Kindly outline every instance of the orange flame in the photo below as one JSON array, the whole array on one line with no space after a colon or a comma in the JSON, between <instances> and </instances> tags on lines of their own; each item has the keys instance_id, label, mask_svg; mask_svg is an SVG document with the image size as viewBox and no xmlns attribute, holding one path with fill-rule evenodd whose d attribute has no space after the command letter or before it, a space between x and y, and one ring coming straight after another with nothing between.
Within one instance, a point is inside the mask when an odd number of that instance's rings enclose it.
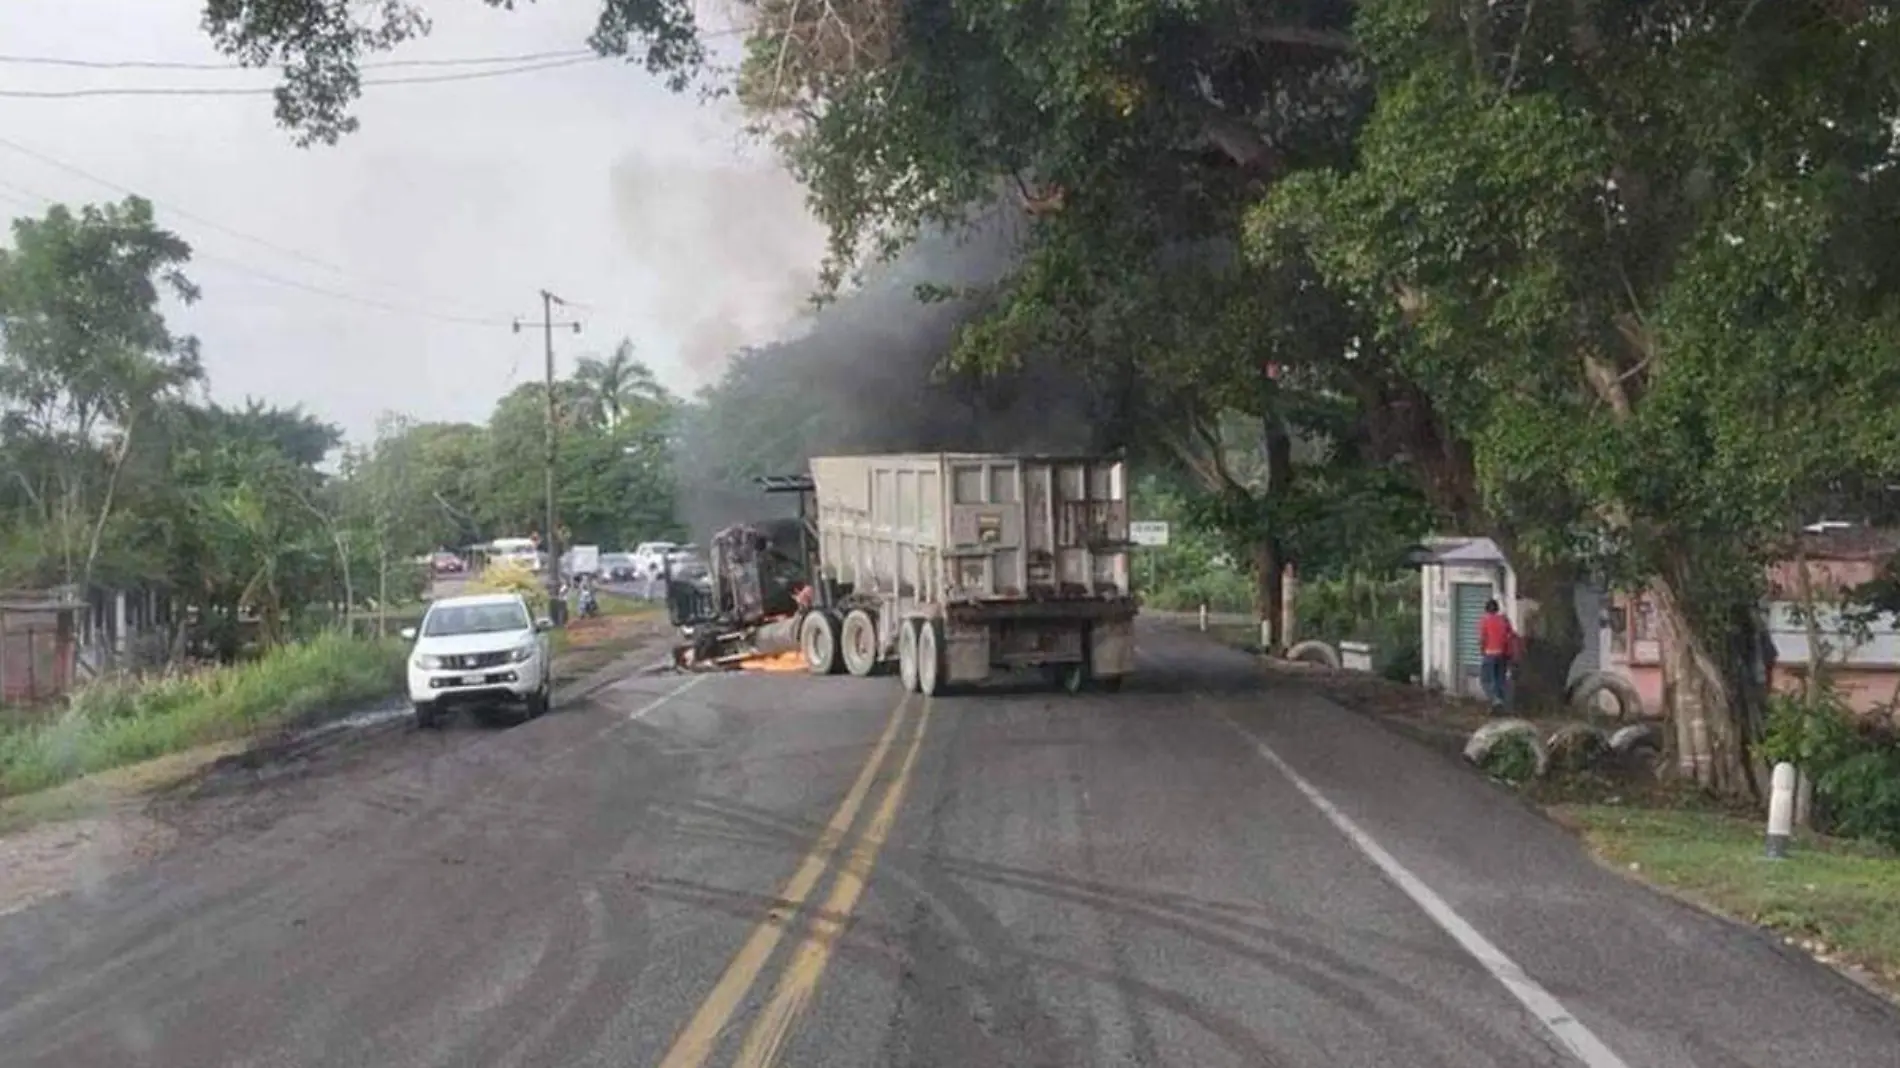
<instances>
[{"instance_id":1,"label":"orange flame","mask_svg":"<svg viewBox=\"0 0 1900 1068\"><path fill-rule=\"evenodd\" d=\"M775 654L762 654L742 660L738 665L741 670L764 672L789 672L806 670L807 665L803 654L797 651L787 651Z\"/></svg>"}]
</instances>

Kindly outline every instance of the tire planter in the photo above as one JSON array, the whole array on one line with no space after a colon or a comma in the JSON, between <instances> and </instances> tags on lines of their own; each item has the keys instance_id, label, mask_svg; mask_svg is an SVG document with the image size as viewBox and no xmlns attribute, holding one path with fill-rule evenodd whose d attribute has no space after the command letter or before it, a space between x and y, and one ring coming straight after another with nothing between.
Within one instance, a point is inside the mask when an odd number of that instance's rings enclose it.
<instances>
[{"instance_id":1,"label":"tire planter","mask_svg":"<svg viewBox=\"0 0 1900 1068\"><path fill-rule=\"evenodd\" d=\"M1571 723L1561 727L1552 733L1545 743L1551 766L1568 771L1582 771L1599 764L1611 751L1610 738L1602 729L1587 723Z\"/></svg>"},{"instance_id":2,"label":"tire planter","mask_svg":"<svg viewBox=\"0 0 1900 1068\"><path fill-rule=\"evenodd\" d=\"M1464 757L1475 765L1483 766L1496 750L1509 739L1511 743L1528 745L1534 757L1534 770L1531 777L1541 778L1548 772L1550 763L1549 752L1534 725L1523 719L1503 719L1484 724L1471 735L1464 750Z\"/></svg>"},{"instance_id":3,"label":"tire planter","mask_svg":"<svg viewBox=\"0 0 1900 1068\"><path fill-rule=\"evenodd\" d=\"M1641 696L1630 682L1622 676L1597 670L1580 678L1571 692L1570 704L1579 712L1594 718L1603 718L1604 714L1597 702L1599 696L1607 691L1617 699L1618 711L1608 717L1613 722L1630 722L1641 718L1643 707Z\"/></svg>"},{"instance_id":4,"label":"tire planter","mask_svg":"<svg viewBox=\"0 0 1900 1068\"><path fill-rule=\"evenodd\" d=\"M1326 642L1318 640L1308 640L1296 644L1286 651L1285 659L1290 661L1314 663L1336 670L1342 666L1339 652Z\"/></svg>"}]
</instances>

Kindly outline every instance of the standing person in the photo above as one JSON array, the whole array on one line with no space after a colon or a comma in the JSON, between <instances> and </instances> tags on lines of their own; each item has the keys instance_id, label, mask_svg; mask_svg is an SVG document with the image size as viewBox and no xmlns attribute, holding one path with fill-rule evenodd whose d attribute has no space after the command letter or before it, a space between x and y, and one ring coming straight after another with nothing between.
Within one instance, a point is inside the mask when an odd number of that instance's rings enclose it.
<instances>
[{"instance_id":1,"label":"standing person","mask_svg":"<svg viewBox=\"0 0 1900 1068\"><path fill-rule=\"evenodd\" d=\"M1479 642L1482 659L1481 668L1481 683L1494 713L1503 710L1509 705L1510 673L1518 642L1518 637L1509 619L1502 614L1498 600L1492 599L1486 601L1484 614L1479 623Z\"/></svg>"}]
</instances>

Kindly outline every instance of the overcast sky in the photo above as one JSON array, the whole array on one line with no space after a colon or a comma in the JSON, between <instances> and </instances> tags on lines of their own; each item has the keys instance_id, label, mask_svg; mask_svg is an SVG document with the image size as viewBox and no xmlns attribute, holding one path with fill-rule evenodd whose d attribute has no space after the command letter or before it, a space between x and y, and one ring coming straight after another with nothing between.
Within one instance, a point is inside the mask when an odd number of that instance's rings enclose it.
<instances>
[{"instance_id":1,"label":"overcast sky","mask_svg":"<svg viewBox=\"0 0 1900 1068\"><path fill-rule=\"evenodd\" d=\"M153 199L162 223L190 239L201 258L191 269L204 300L173 317L177 328L200 336L214 399L299 403L363 439L385 409L429 419L483 419L500 393L543 372L539 331L510 332L511 317L538 317L542 287L575 302L583 333L556 335L561 369L627 335L668 385L687 393L712 377L732 348L777 337L795 325L822 251L822 230L803 209L801 191L766 149L744 139L734 111L672 93L636 66L606 61L518 75L440 84L369 86L356 110L363 126L336 146L300 149L274 124L270 96L0 98L0 137L72 170L0 144L0 210L9 216L44 209L46 197L77 204L122 196L107 180ZM270 86L269 72L61 68L17 62L18 56L113 61L224 62L198 27L204 0L3 0L0 12L0 92L130 86ZM381 59L454 59L568 50L582 47L600 0L542 0L506 13L469 0L432 0L433 35ZM464 68L366 71L366 77L437 75ZM701 19L717 27L731 20L710 7Z\"/></svg>"}]
</instances>

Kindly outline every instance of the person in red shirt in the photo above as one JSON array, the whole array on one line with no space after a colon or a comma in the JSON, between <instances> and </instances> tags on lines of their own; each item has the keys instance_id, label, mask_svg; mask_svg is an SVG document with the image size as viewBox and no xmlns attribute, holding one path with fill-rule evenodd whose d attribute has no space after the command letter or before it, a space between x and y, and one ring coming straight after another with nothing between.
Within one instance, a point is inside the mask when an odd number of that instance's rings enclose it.
<instances>
[{"instance_id":1,"label":"person in red shirt","mask_svg":"<svg viewBox=\"0 0 1900 1068\"><path fill-rule=\"evenodd\" d=\"M1481 656L1481 684L1493 710L1498 711L1507 707L1509 702L1510 669L1517 649L1518 637L1509 619L1502 614L1499 603L1494 599L1486 601L1484 614L1479 623L1479 640Z\"/></svg>"}]
</instances>

